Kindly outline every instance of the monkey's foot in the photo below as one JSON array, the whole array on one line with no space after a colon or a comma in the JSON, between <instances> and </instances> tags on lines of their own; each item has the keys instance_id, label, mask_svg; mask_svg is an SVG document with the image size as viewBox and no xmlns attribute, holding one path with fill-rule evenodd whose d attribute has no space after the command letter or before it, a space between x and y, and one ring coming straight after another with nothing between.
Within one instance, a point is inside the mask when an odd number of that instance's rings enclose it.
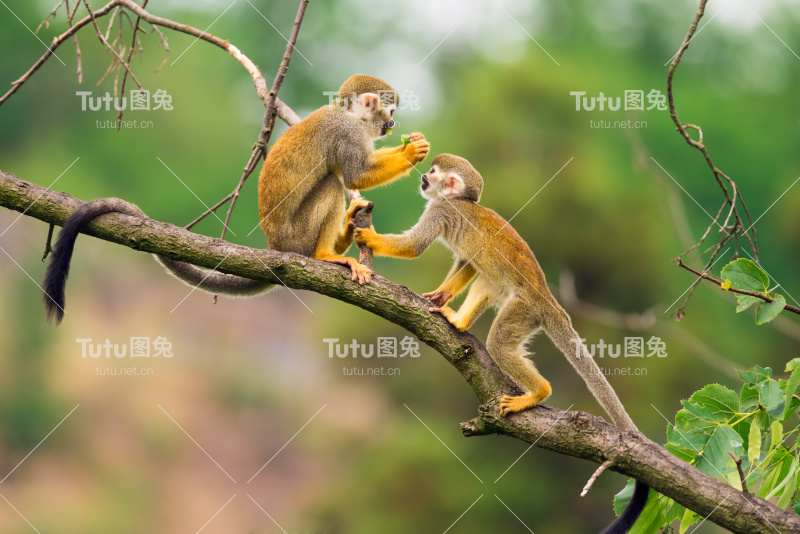
<instances>
[{"instance_id":1,"label":"monkey's foot","mask_svg":"<svg viewBox=\"0 0 800 534\"><path fill-rule=\"evenodd\" d=\"M458 319L458 315L456 311L447 306L442 306L440 307L432 307L428 309L429 312L434 313L438 313L440 314L457 329L460 331L466 330L466 326L461 324L461 323Z\"/></svg>"},{"instance_id":2,"label":"monkey's foot","mask_svg":"<svg viewBox=\"0 0 800 534\"><path fill-rule=\"evenodd\" d=\"M331 254L316 257L316 259L331 263L348 266L351 271L351 280L356 281L361 285L371 282L371 278L372 270L361 264L353 258Z\"/></svg>"},{"instance_id":3,"label":"monkey's foot","mask_svg":"<svg viewBox=\"0 0 800 534\"><path fill-rule=\"evenodd\" d=\"M531 408L535 406L550 394L551 390L549 383L545 382L539 394L527 393L521 396L511 396L505 395L500 399L499 408L499 413L501 417Z\"/></svg>"},{"instance_id":4,"label":"monkey's foot","mask_svg":"<svg viewBox=\"0 0 800 534\"><path fill-rule=\"evenodd\" d=\"M437 290L433 292L423 293L423 297L429 300L435 306L439 308L445 306L448 301L452 298L452 294L445 291Z\"/></svg>"}]
</instances>

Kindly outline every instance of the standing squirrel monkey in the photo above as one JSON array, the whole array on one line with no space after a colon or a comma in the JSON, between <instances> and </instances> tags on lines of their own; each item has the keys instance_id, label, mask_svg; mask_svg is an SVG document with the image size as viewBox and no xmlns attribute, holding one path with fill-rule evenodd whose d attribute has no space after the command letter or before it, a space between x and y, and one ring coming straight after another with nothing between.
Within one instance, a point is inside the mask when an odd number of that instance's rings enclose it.
<instances>
[{"instance_id":1,"label":"standing squirrel monkey","mask_svg":"<svg viewBox=\"0 0 800 534\"><path fill-rule=\"evenodd\" d=\"M374 150L374 142L389 133L394 126L393 114L399 104L399 96L391 86L379 78L358 74L347 79L338 91L340 99L311 113L308 117L290 128L277 140L267 156L260 174L258 188L260 224L268 239L268 246L274 250L298 253L324 261L349 266L352 280L364 284L371 280L371 271L352 258L342 256L352 243L354 225L350 223L355 211L368 205L366 200L352 202L349 209L345 210L345 189L367 189L385 184L408 173L412 167L426 158L430 146L421 133L410 134L408 142L396 147ZM65 288L75 242L83 226L97 216L111 212L119 212L134 216L145 216L137 206L115 197L88 202L69 217L61 230L46 271L43 289L48 319L62 320L65 306ZM269 291L276 285L199 268L191 264L156 255L156 259L172 274L189 285L213 293L245 297Z\"/></svg>"},{"instance_id":2,"label":"standing squirrel monkey","mask_svg":"<svg viewBox=\"0 0 800 534\"><path fill-rule=\"evenodd\" d=\"M467 330L489 306L498 307L499 311L490 329L486 346L491 356L500 369L522 386L526 392L520 396L502 396L498 412L503 416L533 407L551 395L551 385L526 357L525 344L538 330L544 330L581 376L589 389L617 426L632 430L636 428L610 385L574 330L569 315L557 302L547 286L545 276L529 246L507 222L493 211L478 204L483 186L483 178L466 159L441 153L433 159L431 170L422 176L421 195L429 200L427 207L416 225L401 235L381 235L370 229L355 229L355 241L372 249L374 254L412 259L423 253L434 240L441 239L455 254L455 262L445 281L435 291L422 295L433 303L429 311L441 314L459 331ZM637 481L633 499L621 516L605 530L605 534L627 533L647 501L648 487ZM446 305L477 276L458 312Z\"/></svg>"}]
</instances>

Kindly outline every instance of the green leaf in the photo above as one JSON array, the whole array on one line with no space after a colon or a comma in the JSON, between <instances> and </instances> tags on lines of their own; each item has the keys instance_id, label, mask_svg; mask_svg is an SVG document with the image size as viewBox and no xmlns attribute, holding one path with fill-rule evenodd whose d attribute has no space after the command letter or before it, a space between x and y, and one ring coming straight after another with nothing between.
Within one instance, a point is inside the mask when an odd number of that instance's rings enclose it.
<instances>
[{"instance_id":1,"label":"green leaf","mask_svg":"<svg viewBox=\"0 0 800 534\"><path fill-rule=\"evenodd\" d=\"M772 297L774 298L773 302L759 304L756 310L756 325L762 325L772 320L783 310L786 305L784 297L778 294L773 294Z\"/></svg>"},{"instance_id":2,"label":"green leaf","mask_svg":"<svg viewBox=\"0 0 800 534\"><path fill-rule=\"evenodd\" d=\"M782 495L778 501L777 506L782 509L785 509L790 503L797 486L798 470L798 461L795 457L789 476L784 480L785 484Z\"/></svg>"},{"instance_id":3,"label":"green leaf","mask_svg":"<svg viewBox=\"0 0 800 534\"><path fill-rule=\"evenodd\" d=\"M704 417L690 410L686 403L700 407L697 411L706 414L711 414L712 420L719 422L727 422L734 418L738 412L739 406L739 397L735 392L719 384L711 384L694 393L688 401L684 401L683 404L688 410L704 420Z\"/></svg>"},{"instance_id":4,"label":"green leaf","mask_svg":"<svg viewBox=\"0 0 800 534\"><path fill-rule=\"evenodd\" d=\"M665 504L666 509L665 516L665 522L668 524L683 517L686 509L684 506L674 502L672 499L666 499Z\"/></svg>"},{"instance_id":5,"label":"green leaf","mask_svg":"<svg viewBox=\"0 0 800 534\"><path fill-rule=\"evenodd\" d=\"M716 478L730 471L727 463L730 458L729 452L733 452L734 456L738 458L742 456L743 446L742 439L734 429L727 425L719 425L704 448L696 464L698 468L707 474Z\"/></svg>"},{"instance_id":6,"label":"green leaf","mask_svg":"<svg viewBox=\"0 0 800 534\"><path fill-rule=\"evenodd\" d=\"M800 368L800 357L793 359L787 363L786 367L785 372L791 372L798 368Z\"/></svg>"},{"instance_id":7,"label":"green leaf","mask_svg":"<svg viewBox=\"0 0 800 534\"><path fill-rule=\"evenodd\" d=\"M729 484L733 487L739 491L742 491L742 483L738 471L736 467L736 463L733 458L729 458L726 464L728 470L726 473L726 478Z\"/></svg>"},{"instance_id":8,"label":"green leaf","mask_svg":"<svg viewBox=\"0 0 800 534\"><path fill-rule=\"evenodd\" d=\"M651 489L648 495L648 499L639 517L629 532L631 534L657 534L665 524L666 520L664 513L665 506L665 502L659 497L658 493Z\"/></svg>"},{"instance_id":9,"label":"green leaf","mask_svg":"<svg viewBox=\"0 0 800 534\"><path fill-rule=\"evenodd\" d=\"M730 279L733 287L739 289L760 292L767 292L769 288L769 277L756 263L751 260L744 258L739 258L726 265L721 271L721 280Z\"/></svg>"},{"instance_id":10,"label":"green leaf","mask_svg":"<svg viewBox=\"0 0 800 534\"><path fill-rule=\"evenodd\" d=\"M766 381L758 384L759 402L765 409L770 410L774 408L779 404L783 397L783 393L781 391L777 381L770 379Z\"/></svg>"},{"instance_id":11,"label":"green leaf","mask_svg":"<svg viewBox=\"0 0 800 534\"><path fill-rule=\"evenodd\" d=\"M404 146L408 145L410 142L410 135L406 134L401 136L401 140Z\"/></svg>"},{"instance_id":12,"label":"green leaf","mask_svg":"<svg viewBox=\"0 0 800 534\"><path fill-rule=\"evenodd\" d=\"M618 517L631 500L634 488L635 480L630 478L624 487L624 488L617 493L614 498L614 502L613 504L615 513Z\"/></svg>"},{"instance_id":13,"label":"green leaf","mask_svg":"<svg viewBox=\"0 0 800 534\"><path fill-rule=\"evenodd\" d=\"M752 305L763 301L762 299L749 295L737 294L737 300L738 304L736 310L737 313L744 311L751 307Z\"/></svg>"},{"instance_id":14,"label":"green leaf","mask_svg":"<svg viewBox=\"0 0 800 534\"><path fill-rule=\"evenodd\" d=\"M759 393L755 386L751 384L745 384L742 388L740 395L740 404L739 409L743 412L748 412L759 406Z\"/></svg>"},{"instance_id":15,"label":"green leaf","mask_svg":"<svg viewBox=\"0 0 800 534\"><path fill-rule=\"evenodd\" d=\"M754 420L750 427L748 442L748 449L747 454L748 458L751 463L756 463L761 455L761 429L759 424Z\"/></svg>"},{"instance_id":16,"label":"green leaf","mask_svg":"<svg viewBox=\"0 0 800 534\"><path fill-rule=\"evenodd\" d=\"M785 405L782 419L785 421L794 411L800 404L800 399L795 398L796 395L800 394L800 369L795 369L787 382L785 389Z\"/></svg>"},{"instance_id":17,"label":"green leaf","mask_svg":"<svg viewBox=\"0 0 800 534\"><path fill-rule=\"evenodd\" d=\"M772 369L769 367L763 368L760 366L756 365L747 370L736 370L737 374L741 380L748 384L758 384L771 378L772 374Z\"/></svg>"},{"instance_id":18,"label":"green leaf","mask_svg":"<svg viewBox=\"0 0 800 534\"><path fill-rule=\"evenodd\" d=\"M770 431L771 433L771 443L769 451L770 454L782 441L783 437L783 426L781 422L776 420L771 425Z\"/></svg>"},{"instance_id":19,"label":"green leaf","mask_svg":"<svg viewBox=\"0 0 800 534\"><path fill-rule=\"evenodd\" d=\"M761 498L765 498L772 490L776 484L780 476L781 466L777 465L770 470L765 476L760 488L759 489L757 496Z\"/></svg>"},{"instance_id":20,"label":"green leaf","mask_svg":"<svg viewBox=\"0 0 800 534\"><path fill-rule=\"evenodd\" d=\"M687 509L681 521L679 530L680 534L684 534L686 531L699 517L696 513L691 510Z\"/></svg>"},{"instance_id":21,"label":"green leaf","mask_svg":"<svg viewBox=\"0 0 800 534\"><path fill-rule=\"evenodd\" d=\"M796 513L800 515L800 500L793 505L793 509L795 512Z\"/></svg>"}]
</instances>

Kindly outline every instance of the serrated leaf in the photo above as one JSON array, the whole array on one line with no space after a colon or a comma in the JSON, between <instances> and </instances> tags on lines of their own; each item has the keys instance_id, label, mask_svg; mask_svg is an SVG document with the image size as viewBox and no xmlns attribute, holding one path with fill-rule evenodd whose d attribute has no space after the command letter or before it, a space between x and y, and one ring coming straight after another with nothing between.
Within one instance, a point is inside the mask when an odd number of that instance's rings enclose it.
<instances>
[{"instance_id":1,"label":"serrated leaf","mask_svg":"<svg viewBox=\"0 0 800 534\"><path fill-rule=\"evenodd\" d=\"M765 409L770 410L774 408L779 404L783 397L783 395L777 381L770 379L757 385L759 395L759 402Z\"/></svg>"},{"instance_id":2,"label":"serrated leaf","mask_svg":"<svg viewBox=\"0 0 800 534\"><path fill-rule=\"evenodd\" d=\"M625 486L615 495L613 503L615 515L619 516L630 501L633 495L635 480L633 479L629 479Z\"/></svg>"},{"instance_id":3,"label":"serrated leaf","mask_svg":"<svg viewBox=\"0 0 800 534\"><path fill-rule=\"evenodd\" d=\"M686 402L696 405L708 411L712 416L714 421L726 422L735 417L738 412L739 406L739 397L735 392L719 384L711 384L694 393L689 400L683 403L686 407Z\"/></svg>"},{"instance_id":4,"label":"serrated leaf","mask_svg":"<svg viewBox=\"0 0 800 534\"><path fill-rule=\"evenodd\" d=\"M785 372L791 372L800 367L800 357L793 359L787 363L786 367Z\"/></svg>"},{"instance_id":5,"label":"serrated leaf","mask_svg":"<svg viewBox=\"0 0 800 534\"><path fill-rule=\"evenodd\" d=\"M699 418L684 408L680 410L676 415L675 424L676 429L682 433L704 433L710 436L716 426L716 423L703 420Z\"/></svg>"},{"instance_id":6,"label":"serrated leaf","mask_svg":"<svg viewBox=\"0 0 800 534\"><path fill-rule=\"evenodd\" d=\"M800 394L800 369L795 369L787 382L784 393L785 402L783 415L782 419L785 420L789 417L800 404L800 400L793 397Z\"/></svg>"},{"instance_id":7,"label":"serrated leaf","mask_svg":"<svg viewBox=\"0 0 800 534\"><path fill-rule=\"evenodd\" d=\"M675 502L671 499L666 499L665 504L665 522L669 524L676 520L678 520L682 518L685 512L686 508L682 505Z\"/></svg>"},{"instance_id":8,"label":"serrated leaf","mask_svg":"<svg viewBox=\"0 0 800 534\"><path fill-rule=\"evenodd\" d=\"M785 308L786 304L785 299L782 295L774 294L773 297L774 298L773 302L765 302L759 305L756 309L756 325L762 325L772 320Z\"/></svg>"},{"instance_id":9,"label":"serrated leaf","mask_svg":"<svg viewBox=\"0 0 800 534\"><path fill-rule=\"evenodd\" d=\"M674 445L667 444L663 447L671 453L684 461L688 463L692 463L696 455L696 451L690 449L686 449L674 446Z\"/></svg>"},{"instance_id":10,"label":"serrated leaf","mask_svg":"<svg viewBox=\"0 0 800 534\"><path fill-rule=\"evenodd\" d=\"M699 517L696 513L691 510L687 509L681 521L679 529L680 534L684 534L689 527L695 522L696 522Z\"/></svg>"},{"instance_id":11,"label":"serrated leaf","mask_svg":"<svg viewBox=\"0 0 800 534\"><path fill-rule=\"evenodd\" d=\"M764 368L760 366L756 365L747 370L736 370L737 374L742 381L748 384L758 384L771 378L772 374L772 369L769 367Z\"/></svg>"},{"instance_id":12,"label":"serrated leaf","mask_svg":"<svg viewBox=\"0 0 800 534\"><path fill-rule=\"evenodd\" d=\"M748 450L747 454L748 458L751 463L756 463L761 455L761 429L759 424L755 420L751 423L748 440Z\"/></svg>"},{"instance_id":13,"label":"serrated leaf","mask_svg":"<svg viewBox=\"0 0 800 534\"><path fill-rule=\"evenodd\" d=\"M737 305L736 312L739 313L748 309L754 304L761 302L763 302L763 300L757 297L751 296L752 295L737 294Z\"/></svg>"},{"instance_id":14,"label":"serrated leaf","mask_svg":"<svg viewBox=\"0 0 800 534\"><path fill-rule=\"evenodd\" d=\"M727 425L719 425L704 448L696 464L699 469L713 477L718 477L729 471L727 462L730 457L729 452L733 452L734 456L738 458L742 455L743 446L742 439L734 429Z\"/></svg>"},{"instance_id":15,"label":"serrated leaf","mask_svg":"<svg viewBox=\"0 0 800 534\"><path fill-rule=\"evenodd\" d=\"M769 277L756 263L751 260L744 258L739 258L726 265L721 271L720 277L724 280L730 279L733 287L738 289L759 292L766 292L769 288Z\"/></svg>"}]
</instances>

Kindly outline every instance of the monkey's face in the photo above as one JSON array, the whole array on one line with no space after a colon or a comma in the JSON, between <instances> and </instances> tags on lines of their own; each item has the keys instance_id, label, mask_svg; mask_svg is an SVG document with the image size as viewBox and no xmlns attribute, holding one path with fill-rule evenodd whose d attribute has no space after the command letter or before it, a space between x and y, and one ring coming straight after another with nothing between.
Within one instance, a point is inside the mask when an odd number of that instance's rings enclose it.
<instances>
[{"instance_id":1,"label":"monkey's face","mask_svg":"<svg viewBox=\"0 0 800 534\"><path fill-rule=\"evenodd\" d=\"M354 111L360 120L361 126L366 129L371 137L376 138L388 135L395 126L395 122L393 119L393 114L397 106L393 103L384 103L376 93L364 93L359 96L357 105Z\"/></svg>"},{"instance_id":2,"label":"monkey's face","mask_svg":"<svg viewBox=\"0 0 800 534\"><path fill-rule=\"evenodd\" d=\"M464 189L464 181L458 174L441 169L438 165L434 165L427 173L421 176L421 193L423 197L428 199L445 198L453 198L462 196Z\"/></svg>"}]
</instances>

